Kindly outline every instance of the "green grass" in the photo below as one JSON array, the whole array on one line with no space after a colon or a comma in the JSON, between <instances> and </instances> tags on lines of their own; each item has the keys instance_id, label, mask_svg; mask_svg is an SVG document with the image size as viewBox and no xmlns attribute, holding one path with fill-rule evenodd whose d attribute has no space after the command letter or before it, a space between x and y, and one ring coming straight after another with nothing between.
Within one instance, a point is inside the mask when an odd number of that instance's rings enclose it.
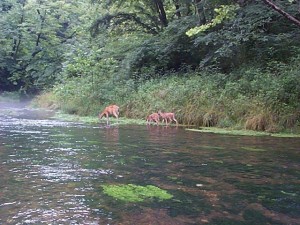
<instances>
[{"instance_id":1,"label":"green grass","mask_svg":"<svg viewBox=\"0 0 300 225\"><path fill-rule=\"evenodd\" d=\"M90 123L92 124L101 122L102 123L106 123L106 118L102 118L101 120L96 116L80 116L72 114L68 114L60 112L57 112L52 118L60 120L76 122ZM116 118L110 117L109 120L110 123L117 123L122 125L131 124L142 125L146 124L146 120L136 119L131 119L123 117L121 117L117 120Z\"/></svg>"}]
</instances>

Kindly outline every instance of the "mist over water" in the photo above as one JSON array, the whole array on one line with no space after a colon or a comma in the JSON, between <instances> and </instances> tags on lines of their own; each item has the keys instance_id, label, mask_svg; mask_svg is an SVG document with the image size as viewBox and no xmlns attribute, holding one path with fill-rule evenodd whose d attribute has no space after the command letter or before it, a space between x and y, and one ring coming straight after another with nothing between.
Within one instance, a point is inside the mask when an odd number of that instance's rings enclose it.
<instances>
[{"instance_id":1,"label":"mist over water","mask_svg":"<svg viewBox=\"0 0 300 225\"><path fill-rule=\"evenodd\" d=\"M299 138L246 137L197 133L174 127L121 125L86 124L55 120L51 118L53 111L30 109L26 104L0 103L0 224L300 224L300 165ZM113 198L103 193L102 184L119 184L154 185L173 195L172 199L161 201L157 199L138 203L125 202Z\"/></svg>"}]
</instances>

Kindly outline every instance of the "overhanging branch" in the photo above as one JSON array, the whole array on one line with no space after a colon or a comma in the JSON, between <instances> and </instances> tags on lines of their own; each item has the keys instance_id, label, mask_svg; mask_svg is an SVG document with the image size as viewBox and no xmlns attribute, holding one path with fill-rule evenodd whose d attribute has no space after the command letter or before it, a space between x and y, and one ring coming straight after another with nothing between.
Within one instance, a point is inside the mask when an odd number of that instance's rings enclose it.
<instances>
[{"instance_id":1,"label":"overhanging branch","mask_svg":"<svg viewBox=\"0 0 300 225\"><path fill-rule=\"evenodd\" d=\"M113 14L115 15L108 14L104 16L101 18L97 19L91 27L90 29L92 36L96 36L99 31L99 28L101 25L107 28L110 27L119 25L126 21L131 21L138 25L146 30L146 32L153 34L157 34L158 33L152 26L142 22L140 18L133 14L128 13L124 13L120 12L121 13Z\"/></svg>"},{"instance_id":2,"label":"overhanging branch","mask_svg":"<svg viewBox=\"0 0 300 225\"><path fill-rule=\"evenodd\" d=\"M286 12L276 5L270 0L263 0L265 3L266 4L276 11L278 12L289 20L295 24L299 27L300 27L300 21L288 13Z\"/></svg>"}]
</instances>

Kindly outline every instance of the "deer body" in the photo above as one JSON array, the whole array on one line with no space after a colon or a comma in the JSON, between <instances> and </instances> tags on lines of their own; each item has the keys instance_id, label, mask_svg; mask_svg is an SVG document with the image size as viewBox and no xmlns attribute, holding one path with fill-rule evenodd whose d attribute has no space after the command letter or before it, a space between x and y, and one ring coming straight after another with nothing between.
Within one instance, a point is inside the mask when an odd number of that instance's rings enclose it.
<instances>
[{"instance_id":1,"label":"deer body","mask_svg":"<svg viewBox=\"0 0 300 225\"><path fill-rule=\"evenodd\" d=\"M119 115L119 107L116 105L110 105L108 106L103 110L101 114L99 114L99 119L100 119L105 115L107 119L107 124L109 120L109 116L112 115L116 118L118 119Z\"/></svg>"},{"instance_id":2,"label":"deer body","mask_svg":"<svg viewBox=\"0 0 300 225\"><path fill-rule=\"evenodd\" d=\"M147 122L147 124L150 124L150 122L156 122L157 126L158 125L160 121L159 116L159 114L157 113L153 113L151 114L146 118Z\"/></svg>"},{"instance_id":3,"label":"deer body","mask_svg":"<svg viewBox=\"0 0 300 225\"><path fill-rule=\"evenodd\" d=\"M176 125L178 125L178 122L175 117L175 114L173 113L167 112L169 113L162 113L160 110L158 113L160 117L161 117L164 122L165 120L166 125L168 125L168 120L170 124L171 122L172 124L172 121L176 122Z\"/></svg>"}]
</instances>

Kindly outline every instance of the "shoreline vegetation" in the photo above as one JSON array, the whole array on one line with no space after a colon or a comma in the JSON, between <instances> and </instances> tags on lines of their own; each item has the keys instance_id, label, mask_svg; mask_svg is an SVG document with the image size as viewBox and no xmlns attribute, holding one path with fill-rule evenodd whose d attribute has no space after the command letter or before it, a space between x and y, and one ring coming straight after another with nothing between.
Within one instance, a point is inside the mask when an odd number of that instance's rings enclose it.
<instances>
[{"instance_id":1,"label":"shoreline vegetation","mask_svg":"<svg viewBox=\"0 0 300 225\"><path fill-rule=\"evenodd\" d=\"M264 136L279 137L296 138L300 138L300 134L296 133L281 132L273 133L268 132L264 131L257 131L242 129L227 128L213 127L198 127L194 125L185 125L179 124L179 126L187 131L204 133L223 134L227 135L248 136ZM37 104L37 99L41 98L42 95L37 96L31 101L30 106L35 108L39 107L52 110L56 113L50 118L54 119L66 121L93 124L106 124L106 117L101 120L96 116L83 116L72 114L65 113L60 110L53 109L52 107L46 107L45 105ZM114 118L110 117L110 123L113 125L146 125L146 120L140 119L134 119L122 117L121 116L118 120ZM19 103L20 101L17 93L7 93L4 95L0 95L0 103ZM163 126L167 126L161 122L158 126ZM148 126L157 126L156 124L153 123ZM174 124L168 125L172 127L177 126Z\"/></svg>"},{"instance_id":2,"label":"shoreline vegetation","mask_svg":"<svg viewBox=\"0 0 300 225\"><path fill-rule=\"evenodd\" d=\"M206 127L199 127L183 125L179 125L178 127L184 128L186 131L206 133L221 134L231 135L244 136L268 136L275 137L300 138L300 134L286 133L281 132L277 133L270 133L266 132L249 130L241 129L240 130L228 128ZM106 124L105 118L100 121L97 117L87 116L81 116L68 114L57 112L52 118L60 120L65 120L75 122L80 122L93 124L97 124L100 122ZM129 124L138 125L146 125L146 120L138 119L131 119L120 117L119 120L114 118L110 118L110 123L113 125L117 124L120 125L131 125ZM158 126L166 126L164 123L160 123ZM158 125L154 124L154 123L148 126L156 126ZM174 124L168 125L173 127L177 125Z\"/></svg>"},{"instance_id":3,"label":"shoreline vegetation","mask_svg":"<svg viewBox=\"0 0 300 225\"><path fill-rule=\"evenodd\" d=\"M275 76L270 73L253 68L236 71L229 74L213 73L196 73L192 71L188 74L175 73L171 76L164 78L153 79L142 81L136 86L133 80L121 81L112 84L97 82L95 76L93 82L99 88L90 88L90 76L72 77L67 79L33 98L31 102L32 107L51 109L62 112L56 115L57 119L94 123L99 123L98 115L107 105L114 104L120 106L119 124L146 124L146 117L154 112L174 112L180 125L185 127L190 131L206 132L223 134L238 135L285 137L300 137L300 103L299 99L300 87L300 64L295 61L289 66L285 67ZM1 93L0 101L7 99L18 100L18 93ZM109 120L115 122L114 117Z\"/></svg>"},{"instance_id":4,"label":"shoreline vegetation","mask_svg":"<svg viewBox=\"0 0 300 225\"><path fill-rule=\"evenodd\" d=\"M300 133L300 78L299 74L300 68L299 60L295 60L277 70L276 76L272 72L253 67L236 70L230 73L183 71L175 72L167 77L161 77L154 79L142 80L137 84L132 79L113 81L108 78L107 82L88 75L79 77L70 77L57 84L34 98L33 105L40 107L58 110L67 114L82 116L90 116L98 119L98 114L108 105L115 104L120 107L120 121L126 117L126 124L143 124L139 120L146 121L146 117L154 112L174 112L179 123L187 127L197 128L201 127L200 132L236 133L253 135L254 130L256 135L285 136L298 137ZM219 129L224 131L216 131Z\"/></svg>"}]
</instances>

